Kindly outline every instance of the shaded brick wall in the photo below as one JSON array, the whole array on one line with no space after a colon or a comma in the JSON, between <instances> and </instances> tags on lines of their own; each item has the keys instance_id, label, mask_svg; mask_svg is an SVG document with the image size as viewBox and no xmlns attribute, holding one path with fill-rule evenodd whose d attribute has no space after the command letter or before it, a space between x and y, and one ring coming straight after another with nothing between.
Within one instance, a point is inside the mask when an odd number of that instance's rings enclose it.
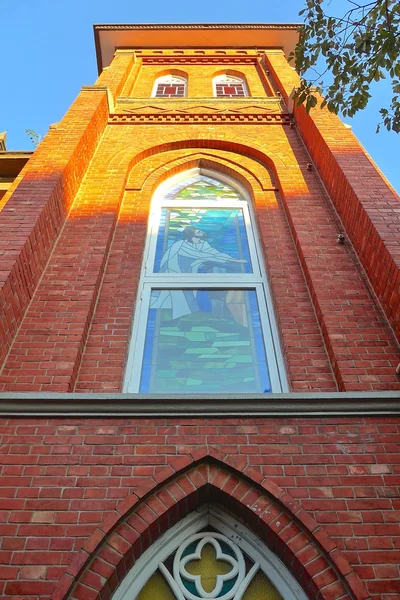
<instances>
[{"instance_id":1,"label":"shaded brick wall","mask_svg":"<svg viewBox=\"0 0 400 600\"><path fill-rule=\"evenodd\" d=\"M354 571L361 579L374 599L392 600L400 594L400 499L400 473L399 418L338 418L306 419L261 418L247 419L141 419L1 419L0 533L2 537L0 555L2 562L0 593L6 596L48 596L82 545L115 511L121 501L136 494L140 496L178 456L186 457L202 446L218 449L246 473L246 466L285 490L317 523L345 556Z\"/></svg>"},{"instance_id":2,"label":"shaded brick wall","mask_svg":"<svg viewBox=\"0 0 400 600\"><path fill-rule=\"evenodd\" d=\"M295 116L300 133L334 205L343 223L344 229L354 246L394 331L398 341L400 341L400 299L399 206L400 198L381 175L372 161L350 130L345 127L339 118L325 110L315 109L311 115L307 115L303 106L294 107ZM289 66L282 53L267 54L266 59L286 100L298 83L298 76Z\"/></svg>"}]
</instances>

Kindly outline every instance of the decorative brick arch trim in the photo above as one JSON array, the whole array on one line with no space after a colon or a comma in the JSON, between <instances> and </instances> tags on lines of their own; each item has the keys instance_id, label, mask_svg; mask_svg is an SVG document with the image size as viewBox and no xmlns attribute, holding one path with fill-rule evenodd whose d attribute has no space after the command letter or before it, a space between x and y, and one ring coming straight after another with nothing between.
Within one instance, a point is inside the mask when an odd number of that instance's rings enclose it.
<instances>
[{"instance_id":1,"label":"decorative brick arch trim","mask_svg":"<svg viewBox=\"0 0 400 600\"><path fill-rule=\"evenodd\" d=\"M267 168L270 169L277 181L279 180L278 173L278 169L287 170L288 167L279 156L272 153L267 154L261 150L244 144L228 140L220 139L205 139L200 136L189 139L184 138L149 147L132 157L132 154L129 155L129 148L125 148L115 153L110 159L108 169L112 170L121 166L121 164L126 164L126 172L128 173L139 163L147 157L175 150L184 150L188 151L193 148L199 148L211 150L219 150L228 151L243 156L254 159Z\"/></svg>"},{"instance_id":2,"label":"decorative brick arch trim","mask_svg":"<svg viewBox=\"0 0 400 600\"><path fill-rule=\"evenodd\" d=\"M148 173L143 173L142 164L138 165L130 172L127 183L128 187L133 187L132 182L135 182L138 188L144 186L149 178L160 168L164 173L168 171L168 175L163 175L163 180L169 177L172 168L177 169L177 172L190 168L184 164L193 161L198 161L195 166L213 169L229 175L237 180L238 174L243 178L243 185L249 187L250 192L254 187L258 187L262 190L275 187L271 180L270 174L265 167L261 165L252 158L239 156L229 152L219 150L215 151L198 148L193 148L189 153L185 150L172 152L172 156L167 155L161 165L159 164ZM151 157L148 157L145 161L151 162ZM250 180L254 182L250 185Z\"/></svg>"},{"instance_id":3,"label":"decorative brick arch trim","mask_svg":"<svg viewBox=\"0 0 400 600\"><path fill-rule=\"evenodd\" d=\"M244 187L251 196L258 192L262 192L263 190L260 182L249 168L245 169L232 161L230 162L223 157L217 155L208 155L203 152L197 152L192 154L181 156L159 165L146 176L142 183L141 192L149 198L149 205L153 194L163 182L178 174L195 168L206 169L228 176L235 180Z\"/></svg>"},{"instance_id":4,"label":"decorative brick arch trim","mask_svg":"<svg viewBox=\"0 0 400 600\"><path fill-rule=\"evenodd\" d=\"M301 507L299 503L270 480L248 466L245 456L230 458L217 450L204 448L186 456L171 458L169 465L147 485L142 485L136 494L129 495L92 535L72 562L51 596L51 600L108 600L141 554L164 532L189 513L205 502L219 502L240 518L257 533L286 565L299 582L310 598L317 600L366 600L368 596L361 581L334 543L321 528Z\"/></svg>"},{"instance_id":5,"label":"decorative brick arch trim","mask_svg":"<svg viewBox=\"0 0 400 600\"><path fill-rule=\"evenodd\" d=\"M165 76L169 75L181 77L185 78L187 81L188 77L188 72L181 69L171 68L172 69L165 68L167 69L163 69L158 72L154 74L154 81L159 78Z\"/></svg>"},{"instance_id":6,"label":"decorative brick arch trim","mask_svg":"<svg viewBox=\"0 0 400 600\"><path fill-rule=\"evenodd\" d=\"M212 79L213 79L218 76L223 75L231 76L236 77L243 79L246 83L247 85L247 79L245 73L242 71L234 69L227 68L225 69L217 69L212 75Z\"/></svg>"}]
</instances>

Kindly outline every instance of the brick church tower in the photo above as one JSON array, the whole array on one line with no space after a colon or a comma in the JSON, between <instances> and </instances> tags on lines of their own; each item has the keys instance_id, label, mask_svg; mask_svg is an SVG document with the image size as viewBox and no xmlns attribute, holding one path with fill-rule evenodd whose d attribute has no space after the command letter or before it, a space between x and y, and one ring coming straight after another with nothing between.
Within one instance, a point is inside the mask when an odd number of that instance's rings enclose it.
<instances>
[{"instance_id":1,"label":"brick church tower","mask_svg":"<svg viewBox=\"0 0 400 600\"><path fill-rule=\"evenodd\" d=\"M95 84L84 87L62 120L53 126L0 201L1 310L0 449L0 598L70 600L198 600L209 598L224 600L393 600L400 596L400 509L399 374L400 307L399 198L347 127L328 111L316 109L308 115L290 99L299 79L286 58L297 42L296 25L95 25L95 38L100 76ZM0 151L0 177L6 178L13 157Z\"/></svg>"}]
</instances>

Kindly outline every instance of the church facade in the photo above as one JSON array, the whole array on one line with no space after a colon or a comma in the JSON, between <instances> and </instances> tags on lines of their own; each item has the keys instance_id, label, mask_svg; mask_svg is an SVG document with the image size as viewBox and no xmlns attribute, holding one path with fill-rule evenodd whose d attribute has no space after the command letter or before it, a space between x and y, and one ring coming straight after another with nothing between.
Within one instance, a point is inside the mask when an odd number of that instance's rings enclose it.
<instances>
[{"instance_id":1,"label":"church facade","mask_svg":"<svg viewBox=\"0 0 400 600\"><path fill-rule=\"evenodd\" d=\"M298 39L297 25L283 25L99 25L94 27L99 77L94 85L85 85L63 119L52 128L1 198L0 387L1 482L0 487L0 594L2 598L185 600L306 600L392 600L400 595L400 447L399 438L400 342L399 198L346 125L325 109L307 112L292 100L299 78L287 59Z\"/></svg>"}]
</instances>

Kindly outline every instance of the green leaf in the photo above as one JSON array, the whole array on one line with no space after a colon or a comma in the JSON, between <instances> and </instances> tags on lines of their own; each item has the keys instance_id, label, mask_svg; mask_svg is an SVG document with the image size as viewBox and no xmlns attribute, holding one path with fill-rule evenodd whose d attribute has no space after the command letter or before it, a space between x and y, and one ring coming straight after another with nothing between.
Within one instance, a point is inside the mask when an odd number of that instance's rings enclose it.
<instances>
[{"instance_id":1,"label":"green leaf","mask_svg":"<svg viewBox=\"0 0 400 600\"><path fill-rule=\"evenodd\" d=\"M393 94L390 109L383 107L386 111L382 116L382 124L389 130L400 132L400 106L399 102L400 90L400 3L396 0L379 0L361 3L349 2L349 9L346 14L331 15L326 12L325 6L331 8L329 3L324 0L306 0L305 6L300 12L306 22L301 32L301 40L294 53L296 68L303 78L299 93L296 98L297 104L305 103L307 112L318 104L317 100L311 89L317 82L326 81L322 77L326 66L330 71L332 79L328 86L320 83L324 97L320 105L336 113L341 111L345 114L352 115L366 107L371 96L370 89L371 82L387 78L391 79Z\"/></svg>"}]
</instances>

